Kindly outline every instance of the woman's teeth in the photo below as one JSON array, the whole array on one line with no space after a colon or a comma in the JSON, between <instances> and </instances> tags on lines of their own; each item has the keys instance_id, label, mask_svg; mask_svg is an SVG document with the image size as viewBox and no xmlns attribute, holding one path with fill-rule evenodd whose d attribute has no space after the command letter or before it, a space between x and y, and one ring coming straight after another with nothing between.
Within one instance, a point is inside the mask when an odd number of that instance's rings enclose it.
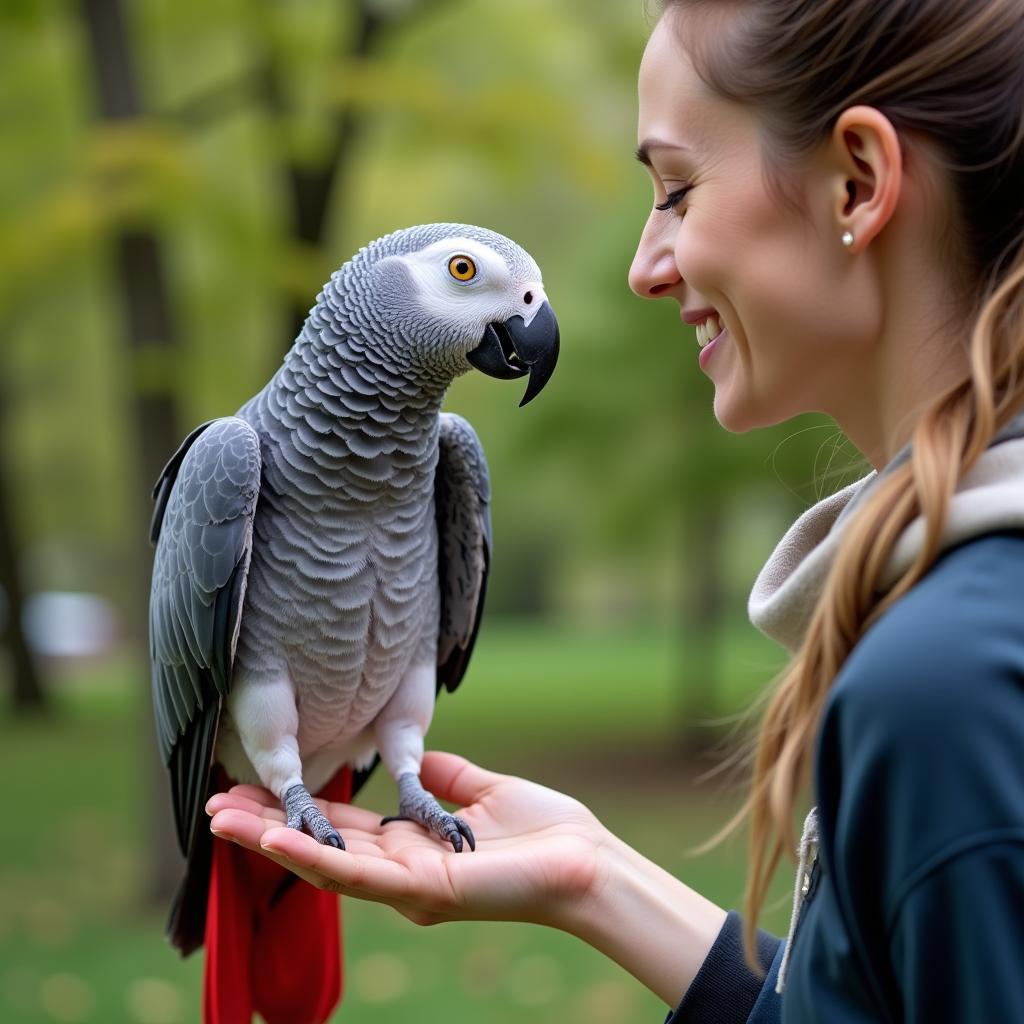
<instances>
[{"instance_id":1,"label":"woman's teeth","mask_svg":"<svg viewBox=\"0 0 1024 1024\"><path fill-rule=\"evenodd\" d=\"M711 316L703 323L696 326L697 339L700 347L704 347L719 334L723 332L723 326L717 316Z\"/></svg>"}]
</instances>

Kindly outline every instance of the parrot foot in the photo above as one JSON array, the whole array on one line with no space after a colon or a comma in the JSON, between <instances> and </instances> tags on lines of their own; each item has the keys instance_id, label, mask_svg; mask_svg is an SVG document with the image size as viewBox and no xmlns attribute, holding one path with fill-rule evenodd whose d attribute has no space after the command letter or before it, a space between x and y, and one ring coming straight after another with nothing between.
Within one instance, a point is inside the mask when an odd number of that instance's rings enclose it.
<instances>
[{"instance_id":1,"label":"parrot foot","mask_svg":"<svg viewBox=\"0 0 1024 1024\"><path fill-rule=\"evenodd\" d=\"M341 836L333 827L328 819L320 810L306 788L301 784L296 784L285 791L283 803L287 816L287 827L302 831L304 826L309 834L322 844L345 850L345 844Z\"/></svg>"},{"instance_id":2,"label":"parrot foot","mask_svg":"<svg viewBox=\"0 0 1024 1024\"><path fill-rule=\"evenodd\" d=\"M401 774L398 780L399 790L399 814L382 818L381 824L399 820L411 820L417 822L442 839L450 842L456 853L463 851L463 836L471 849L475 850L475 837L468 823L462 819L445 811L434 797L424 789L418 777L411 772Z\"/></svg>"}]
</instances>

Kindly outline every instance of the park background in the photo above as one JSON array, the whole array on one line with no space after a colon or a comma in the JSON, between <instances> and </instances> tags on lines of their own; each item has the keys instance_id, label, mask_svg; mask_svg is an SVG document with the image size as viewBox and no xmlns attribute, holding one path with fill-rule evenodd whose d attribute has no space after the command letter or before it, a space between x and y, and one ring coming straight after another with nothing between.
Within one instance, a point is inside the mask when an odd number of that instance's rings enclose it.
<instances>
[{"instance_id":1,"label":"park background","mask_svg":"<svg viewBox=\"0 0 1024 1024\"><path fill-rule=\"evenodd\" d=\"M559 368L540 400L518 410L522 386L470 374L454 383L445 406L472 420L488 453L493 485L494 555L485 620L467 680L454 698L443 694L428 742L576 794L629 842L726 907L741 903L745 841L742 834L702 857L691 851L725 822L742 794L743 776L708 774L739 741L731 726L783 664L782 652L748 625L745 600L757 571L790 521L810 503L867 470L830 420L812 415L738 437L717 427L692 330L680 324L676 304L642 302L627 289L626 272L651 201L649 179L635 160L635 74L651 21L639 0L6 0L0 8L0 615L0 1020L168 1024L198 1020L200 959L180 960L161 935L167 884L177 870L162 769L154 755L144 629L149 567L149 491L164 461L195 423L232 412L271 376L324 280L363 243L401 226L432 221L476 222L512 236L536 256L563 333ZM660 1020L666 1007L616 967L565 935L509 924L448 925L424 932L383 907L346 901L347 997L337 1018L358 1021L590 1021ZM784 931L789 867L782 871L764 924ZM396 794L381 771L360 802L389 812Z\"/></svg>"}]
</instances>

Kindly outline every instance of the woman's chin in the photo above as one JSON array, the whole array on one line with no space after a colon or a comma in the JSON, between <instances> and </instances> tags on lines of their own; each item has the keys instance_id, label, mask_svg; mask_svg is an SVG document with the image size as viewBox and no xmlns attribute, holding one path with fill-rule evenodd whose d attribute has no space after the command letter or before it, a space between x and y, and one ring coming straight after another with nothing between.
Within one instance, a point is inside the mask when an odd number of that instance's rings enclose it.
<instances>
[{"instance_id":1,"label":"woman's chin","mask_svg":"<svg viewBox=\"0 0 1024 1024\"><path fill-rule=\"evenodd\" d=\"M793 414L784 414L772 415L762 407L737 395L729 388L716 388L713 406L715 418L721 427L728 432L735 434L743 434L751 430L774 426L790 418Z\"/></svg>"},{"instance_id":2,"label":"woman's chin","mask_svg":"<svg viewBox=\"0 0 1024 1024\"><path fill-rule=\"evenodd\" d=\"M739 434L745 433L759 424L751 420L751 410L742 403L735 401L733 395L729 393L729 389L716 388L713 406L715 418L722 428L730 433Z\"/></svg>"}]
</instances>

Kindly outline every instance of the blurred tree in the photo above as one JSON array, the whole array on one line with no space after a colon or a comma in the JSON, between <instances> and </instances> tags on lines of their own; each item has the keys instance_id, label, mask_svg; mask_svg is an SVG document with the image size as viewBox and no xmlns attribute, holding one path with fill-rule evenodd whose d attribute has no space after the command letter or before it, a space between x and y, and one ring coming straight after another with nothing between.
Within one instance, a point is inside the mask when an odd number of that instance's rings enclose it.
<instances>
[{"instance_id":1,"label":"blurred tree","mask_svg":"<svg viewBox=\"0 0 1024 1024\"><path fill-rule=\"evenodd\" d=\"M149 513L149 494L167 460L180 441L176 412L174 363L176 340L161 243L152 225L127 223L116 226L113 245L132 380L135 387L133 406L140 465L139 505ZM141 121L143 116L121 0L81 0L81 10L91 50L100 118L109 121ZM136 636L145 634L145 616L135 622ZM140 564L150 561L147 547ZM164 372L153 372L154 365ZM147 544L144 534L139 543Z\"/></svg>"},{"instance_id":2,"label":"blurred tree","mask_svg":"<svg viewBox=\"0 0 1024 1024\"><path fill-rule=\"evenodd\" d=\"M356 163L356 151L367 124L367 109L353 94L331 103L320 127L321 144L306 148L283 145L277 149L280 190L287 207L291 251L314 263L323 263L327 229L338 224L338 215L330 222L328 211L346 191ZM183 103L169 116L187 130L212 126L229 116L256 106L263 107L280 139L288 138L302 114L289 81L288 60L283 60L276 45L273 17L254 18L249 24L256 60L255 66L216 84ZM397 3L380 0L352 0L348 6L348 25L343 18L334 27L336 42L333 62L341 69L356 66L368 59L385 36L410 24L417 16L438 10L438 0L407 0ZM284 351L288 350L304 323L311 303L305 289L284 293L287 314Z\"/></svg>"},{"instance_id":3,"label":"blurred tree","mask_svg":"<svg viewBox=\"0 0 1024 1024\"><path fill-rule=\"evenodd\" d=\"M284 161L282 168L289 204L291 237L297 249L323 250L329 223L328 210L334 196L345 195L355 164L356 148L367 124L366 110L351 98L334 106L325 146L319 147L314 159L304 161L293 157ZM438 7L438 0L418 0L397 4L389 4L376 0L355 0L350 6L352 23L347 32L340 32L338 64L342 67L364 61L373 53L382 36L408 24L415 16ZM278 66L268 54L264 75L266 99L272 116L280 121L295 116L289 109ZM305 321L310 305L309 297L290 296L285 351L289 348Z\"/></svg>"},{"instance_id":4,"label":"blurred tree","mask_svg":"<svg viewBox=\"0 0 1024 1024\"><path fill-rule=\"evenodd\" d=\"M119 226L114 239L116 265L134 386L133 409L138 450L139 482L136 499L141 511L136 522L140 525L148 519L150 492L166 461L180 441L177 423L173 363L176 340L161 245L153 226L144 224ZM81 0L81 12L92 56L100 117L108 121L139 121L143 115L131 50L131 41L120 0ZM165 774L154 743L148 743L149 778L147 809L152 825L150 890L154 899L164 900L174 890L180 871ZM133 633L137 638L146 634L147 585L134 605ZM148 534L140 530L135 544L139 566L149 563ZM165 372L143 373L141 367L155 364ZM152 714L147 704L145 734L151 731Z\"/></svg>"},{"instance_id":5,"label":"blurred tree","mask_svg":"<svg viewBox=\"0 0 1024 1024\"><path fill-rule=\"evenodd\" d=\"M5 443L7 419L3 412L9 407L5 399L6 382L0 376L0 592L5 598L4 615L0 616L0 643L7 647L10 657L13 709L19 713L38 712L47 708L48 702L40 674L29 647L23 628L24 589L20 564L14 509L8 484L8 470L7 447Z\"/></svg>"}]
</instances>

